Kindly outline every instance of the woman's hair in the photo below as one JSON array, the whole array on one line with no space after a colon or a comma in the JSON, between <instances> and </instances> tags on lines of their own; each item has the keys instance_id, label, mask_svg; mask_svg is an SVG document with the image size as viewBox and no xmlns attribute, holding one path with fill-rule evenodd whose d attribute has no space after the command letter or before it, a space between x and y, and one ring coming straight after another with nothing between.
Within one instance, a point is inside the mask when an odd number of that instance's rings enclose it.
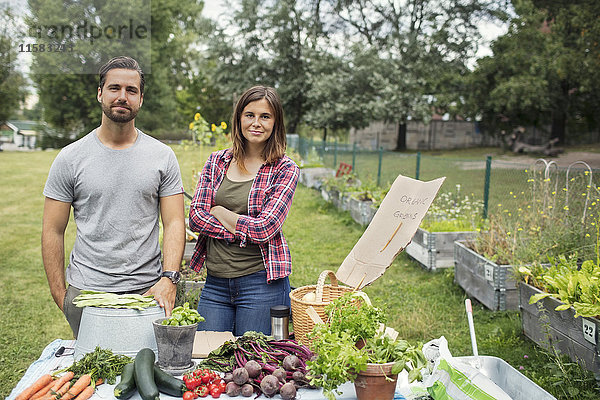
<instances>
[{"instance_id":1,"label":"woman's hair","mask_svg":"<svg viewBox=\"0 0 600 400\"><path fill-rule=\"evenodd\" d=\"M266 99L270 106L273 114L274 124L271 136L268 138L262 153L263 157L268 164L274 163L281 158L285 154L286 146L286 131L284 121L283 109L281 100L274 88L262 86L254 86L246 91L241 95L234 108L231 125L232 129L231 133L233 145L232 144L233 155L242 171L246 171L244 163L247 142L242 133L241 124L241 119L243 110L249 103L263 99Z\"/></svg>"}]
</instances>

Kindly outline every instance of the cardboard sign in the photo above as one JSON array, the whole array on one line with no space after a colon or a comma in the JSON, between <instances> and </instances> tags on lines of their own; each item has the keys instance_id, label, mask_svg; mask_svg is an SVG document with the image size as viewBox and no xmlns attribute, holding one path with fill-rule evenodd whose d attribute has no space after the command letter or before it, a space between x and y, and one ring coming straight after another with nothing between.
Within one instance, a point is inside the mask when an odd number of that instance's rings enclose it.
<instances>
[{"instance_id":1,"label":"cardboard sign","mask_svg":"<svg viewBox=\"0 0 600 400\"><path fill-rule=\"evenodd\" d=\"M424 182L399 175L394 182L366 230L341 265L336 273L337 278L348 286L361 288L371 283L381 276L400 252L409 244L446 177L439 178L428 182Z\"/></svg>"},{"instance_id":2,"label":"cardboard sign","mask_svg":"<svg viewBox=\"0 0 600 400\"><path fill-rule=\"evenodd\" d=\"M192 358L206 358L210 352L217 349L227 341L235 341L234 335L230 332L204 331L196 331L195 336L192 354Z\"/></svg>"}]
</instances>

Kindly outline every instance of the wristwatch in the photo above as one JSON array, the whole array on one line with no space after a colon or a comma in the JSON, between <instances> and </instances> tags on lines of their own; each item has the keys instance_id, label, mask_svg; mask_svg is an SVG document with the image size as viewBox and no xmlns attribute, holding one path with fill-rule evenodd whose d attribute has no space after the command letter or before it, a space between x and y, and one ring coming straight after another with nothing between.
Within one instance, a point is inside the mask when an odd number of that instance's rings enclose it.
<instances>
[{"instance_id":1,"label":"wristwatch","mask_svg":"<svg viewBox=\"0 0 600 400\"><path fill-rule=\"evenodd\" d=\"M180 272L176 271L165 271L161 273L161 277L165 277L169 278L172 282L173 284L177 284L180 280L181 279L181 275Z\"/></svg>"}]
</instances>

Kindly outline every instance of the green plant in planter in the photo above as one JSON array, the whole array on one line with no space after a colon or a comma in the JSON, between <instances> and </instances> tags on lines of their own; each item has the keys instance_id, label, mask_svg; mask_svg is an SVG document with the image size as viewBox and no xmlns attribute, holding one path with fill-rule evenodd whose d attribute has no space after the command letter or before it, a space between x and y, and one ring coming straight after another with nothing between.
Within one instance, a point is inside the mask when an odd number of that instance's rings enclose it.
<instances>
[{"instance_id":1,"label":"green plant in planter","mask_svg":"<svg viewBox=\"0 0 600 400\"><path fill-rule=\"evenodd\" d=\"M311 379L310 383L315 386L323 388L324 395L330 400L335 400L335 394L340 394L337 388L342 384L348 381L352 382L356 379L357 371L362 371L366 369L368 360L367 354L356 347L356 342L348 332L332 331L326 324L317 324L308 337L313 339L311 348L318 356L312 360L307 361L307 367L310 372Z\"/></svg>"},{"instance_id":2,"label":"green plant in planter","mask_svg":"<svg viewBox=\"0 0 600 400\"><path fill-rule=\"evenodd\" d=\"M586 260L579 266L576 257L559 256L555 258L550 257L551 267L535 265L530 268L520 267L518 271L522 280L533 285L544 292L531 296L529 303L533 304L547 297L553 297L565 303L556 307L556 311L566 310L573 306L575 310L575 317L596 317L600 315L600 267L598 261Z\"/></svg>"},{"instance_id":3,"label":"green plant in planter","mask_svg":"<svg viewBox=\"0 0 600 400\"><path fill-rule=\"evenodd\" d=\"M438 195L429 209L421 224L421 228L431 232L450 232L473 231L482 225L483 201L474 199L474 194L462 196L460 185L456 185L456 191L452 192L445 192Z\"/></svg>"},{"instance_id":4,"label":"green plant in planter","mask_svg":"<svg viewBox=\"0 0 600 400\"><path fill-rule=\"evenodd\" d=\"M353 192L357 191L360 186L360 181L356 175L352 173L346 175L327 177L329 178L324 179L323 184L327 190L336 191L340 193Z\"/></svg>"},{"instance_id":5,"label":"green plant in planter","mask_svg":"<svg viewBox=\"0 0 600 400\"><path fill-rule=\"evenodd\" d=\"M381 203L383 199L387 194L391 186L388 183L387 187L382 187L378 186L375 182L371 180L366 181L361 183L353 192L352 197L360 201L371 201L373 207L378 208Z\"/></svg>"},{"instance_id":6,"label":"green plant in planter","mask_svg":"<svg viewBox=\"0 0 600 400\"><path fill-rule=\"evenodd\" d=\"M582 259L594 259L595 253L594 234L597 228L600 211L600 189L588 183L589 174L583 174L569 179L568 184L561 180L564 176L544 178L534 171L526 171L528 189L520 192L509 191L502 202L490 207L490 217L477 236L469 245L472 250L500 264L522 265L536 262L548 255L552 257L577 254Z\"/></svg>"},{"instance_id":7,"label":"green plant in planter","mask_svg":"<svg viewBox=\"0 0 600 400\"><path fill-rule=\"evenodd\" d=\"M382 310L371 305L370 301L364 292L350 292L343 295L333 301L325 307L325 311L328 316L329 329L336 332L344 332L349 334L354 343L363 340L374 337L380 325L386 322L386 318Z\"/></svg>"},{"instance_id":8,"label":"green plant in planter","mask_svg":"<svg viewBox=\"0 0 600 400\"><path fill-rule=\"evenodd\" d=\"M360 292L354 292L345 294L325 307L329 317L327 324L317 324L308 336L312 341L312 348L318 357L306 363L311 377L311 384L322 387L324 395L330 400L335 400L335 394L339 394L337 388L346 381L354 382L359 372L366 370L368 363L382 364L391 362L395 363L392 370L392 375L407 369L411 381L420 377L419 371L425 364L425 358L420 350L411 346L404 340L393 340L386 336L379 336L378 332L381 324L386 320L382 310L372 306L364 293ZM360 339L364 340L364 346L360 350L356 345Z\"/></svg>"}]
</instances>

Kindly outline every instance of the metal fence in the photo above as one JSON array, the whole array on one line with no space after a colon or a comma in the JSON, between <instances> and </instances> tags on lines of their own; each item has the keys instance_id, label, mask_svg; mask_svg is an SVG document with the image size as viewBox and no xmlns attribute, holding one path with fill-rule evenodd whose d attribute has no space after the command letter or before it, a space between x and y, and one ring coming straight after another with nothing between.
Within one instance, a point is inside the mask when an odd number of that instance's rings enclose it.
<instances>
[{"instance_id":1,"label":"metal fence","mask_svg":"<svg viewBox=\"0 0 600 400\"><path fill-rule=\"evenodd\" d=\"M484 213L486 217L489 209L518 196L531 196L531 177L533 172L552 180L558 190L562 190L576 177L584 184L577 194L582 195L589 185L592 189L587 196L592 203L600 193L597 188L600 184L600 169L591 169L584 163L580 162L568 167L559 167L551 161L539 159L526 164L512 162L508 160L495 160L492 156L479 159L448 155L442 156L386 151L382 149L375 151L362 150L352 145L338 143L337 141L324 141L308 140L295 136L288 139L288 146L300 155L306 167L320 165L337 170L342 162L349 165L361 181L371 182L379 186L389 186L399 174L426 181L445 176L446 178L441 191L456 191L459 187L461 193L484 201Z\"/></svg>"}]
</instances>

